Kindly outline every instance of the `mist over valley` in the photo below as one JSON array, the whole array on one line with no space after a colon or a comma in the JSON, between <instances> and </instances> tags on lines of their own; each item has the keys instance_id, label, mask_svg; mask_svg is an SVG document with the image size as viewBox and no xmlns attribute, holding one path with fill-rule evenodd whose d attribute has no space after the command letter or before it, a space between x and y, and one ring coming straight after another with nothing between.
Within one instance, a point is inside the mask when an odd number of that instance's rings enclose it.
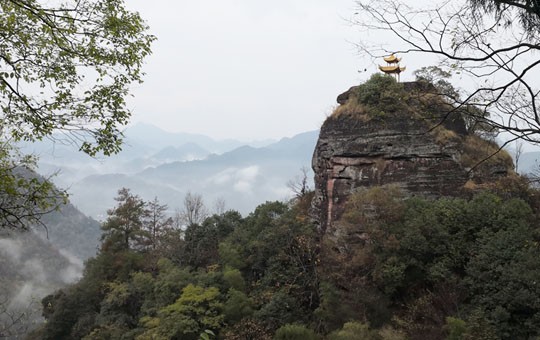
<instances>
[{"instance_id":1,"label":"mist over valley","mask_svg":"<svg viewBox=\"0 0 540 340\"><path fill-rule=\"evenodd\" d=\"M108 158L92 158L80 153L71 145L64 145L50 141L29 145L25 149L39 156L39 172L44 175L57 174L52 178L56 185L68 190L70 201L85 214L99 220L104 220L107 210L113 206L116 193L122 187L130 188L132 192L147 200L155 198L168 205L171 212L180 207L186 192L200 193L210 210L216 200L225 201L226 208L237 210L243 214L248 214L259 204L269 200L286 200L293 196L286 183L299 175L301 167L310 168L312 154L319 131L310 131L277 141L265 140L246 143L236 140L215 140L207 136L182 133L170 133L148 124L139 123L125 130L126 141L121 152Z\"/></svg>"}]
</instances>

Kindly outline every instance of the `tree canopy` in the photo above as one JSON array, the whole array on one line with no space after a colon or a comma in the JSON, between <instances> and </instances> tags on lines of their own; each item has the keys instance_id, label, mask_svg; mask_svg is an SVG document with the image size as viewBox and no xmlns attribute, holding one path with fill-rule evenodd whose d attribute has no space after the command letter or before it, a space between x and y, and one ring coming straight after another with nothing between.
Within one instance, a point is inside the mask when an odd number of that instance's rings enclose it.
<instances>
[{"instance_id":1,"label":"tree canopy","mask_svg":"<svg viewBox=\"0 0 540 340\"><path fill-rule=\"evenodd\" d=\"M477 10L484 10L495 15L500 15L509 10L512 9L517 12L521 24L527 33L531 34L531 38L535 34L540 33L540 5L537 1L523 0L469 0L469 3ZM508 25L516 23L508 22Z\"/></svg>"},{"instance_id":2,"label":"tree canopy","mask_svg":"<svg viewBox=\"0 0 540 340\"><path fill-rule=\"evenodd\" d=\"M192 224L185 233L157 234L158 244L167 249L167 243L176 245L176 251L168 253L153 247L129 246L110 247L111 242L124 243L115 233L107 233L99 254L88 262L81 281L42 300L47 322L35 333L45 339L95 339L112 338L139 339L197 339L209 330L218 338L237 339L327 339L426 339L524 339L539 336L540 300L536 283L540 279L537 226L538 206L537 191L524 188L525 200L483 192L469 199L445 198L430 200L416 197L405 198L396 187L376 187L355 192L346 205L339 232L333 235L318 235L311 223L301 217L306 213L301 201L288 205L278 202L266 202L245 218L233 211L208 217L200 225ZM123 195L130 200L122 199L105 225L109 225L129 210L137 216L139 199L132 195Z\"/></svg>"},{"instance_id":3,"label":"tree canopy","mask_svg":"<svg viewBox=\"0 0 540 340\"><path fill-rule=\"evenodd\" d=\"M339 232L332 234L318 234L312 223L304 218L308 208L298 198L294 203L266 202L245 218L233 210L208 217L200 223L189 225L185 233L155 233L156 242L163 249L175 249L169 253L140 241L154 236L149 233L132 236L126 248L123 230L110 228L105 236L101 250L96 257L88 261L83 278L77 283L42 300L45 322L29 339L200 339L206 334L211 338L240 339L370 339L374 340L429 339L531 339L539 336L540 295L536 282L540 280L537 221L539 212L538 190L522 187L523 200L506 189L516 184L501 184L503 196L488 192L478 193L469 199L457 198L425 199L417 197L405 198L397 187L376 187L357 191L351 195L339 224ZM140 206L148 204L124 189L119 192L118 205L103 226L137 220L126 216L143 216ZM142 224L128 222L140 231L150 230Z\"/></svg>"},{"instance_id":4,"label":"tree canopy","mask_svg":"<svg viewBox=\"0 0 540 340\"><path fill-rule=\"evenodd\" d=\"M131 115L126 103L131 84L141 82L143 61L151 53L150 46L155 37L149 34L147 26L138 14L127 10L122 0L71 0L55 2L39 0L6 0L0 2L0 199L2 203L0 210L0 228L26 229L30 223L39 222L40 216L57 207L65 200L66 194L58 190L45 178L38 179L34 172L36 159L20 154L16 142L41 140L47 138L73 144L82 151L92 156L100 154L109 155L120 151L122 139L121 129L128 121Z\"/></svg>"},{"instance_id":5,"label":"tree canopy","mask_svg":"<svg viewBox=\"0 0 540 340\"><path fill-rule=\"evenodd\" d=\"M150 46L155 37L147 33L148 28L138 14L126 10L123 1L99 0L74 0L64 1L53 7L48 2L36 0L7 0L0 2L0 82L1 132L4 137L32 141L52 136L53 132L60 131L71 141L78 143L82 151L93 155L99 152L108 155L119 151L121 139L120 128L127 123L131 114L125 104L130 84L142 81L142 62L150 53Z\"/></svg>"}]
</instances>

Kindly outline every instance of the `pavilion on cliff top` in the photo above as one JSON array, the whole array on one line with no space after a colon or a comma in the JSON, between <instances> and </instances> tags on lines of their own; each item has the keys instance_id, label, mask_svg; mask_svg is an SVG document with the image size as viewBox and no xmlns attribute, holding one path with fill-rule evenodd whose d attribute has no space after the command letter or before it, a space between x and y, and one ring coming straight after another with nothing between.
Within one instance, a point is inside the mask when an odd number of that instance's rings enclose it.
<instances>
[{"instance_id":1,"label":"pavilion on cliff top","mask_svg":"<svg viewBox=\"0 0 540 340\"><path fill-rule=\"evenodd\" d=\"M387 66L380 66L379 64L379 69L386 74L391 74L395 76L398 81L399 81L401 72L405 71L406 67L404 66L400 66L399 63L402 59L397 57L393 54L391 54L391 55L387 57L383 57L384 60L387 64Z\"/></svg>"}]
</instances>

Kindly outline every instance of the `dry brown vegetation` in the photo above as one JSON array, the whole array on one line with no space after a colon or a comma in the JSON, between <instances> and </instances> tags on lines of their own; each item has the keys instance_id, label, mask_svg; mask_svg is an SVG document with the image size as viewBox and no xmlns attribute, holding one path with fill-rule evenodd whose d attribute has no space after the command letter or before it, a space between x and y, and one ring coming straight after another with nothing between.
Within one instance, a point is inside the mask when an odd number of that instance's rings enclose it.
<instances>
[{"instance_id":1,"label":"dry brown vegetation","mask_svg":"<svg viewBox=\"0 0 540 340\"><path fill-rule=\"evenodd\" d=\"M476 135L469 135L465 137L463 144L463 153L461 156L460 162L463 166L468 168L488 166L501 166L509 170L513 170L513 159L507 151L500 148L498 144L492 141L486 140Z\"/></svg>"},{"instance_id":2,"label":"dry brown vegetation","mask_svg":"<svg viewBox=\"0 0 540 340\"><path fill-rule=\"evenodd\" d=\"M430 131L435 138L435 140L438 144L442 145L447 144L451 142L459 142L461 139L459 135L455 132L449 129L448 129L441 125L440 125Z\"/></svg>"},{"instance_id":3,"label":"dry brown vegetation","mask_svg":"<svg viewBox=\"0 0 540 340\"><path fill-rule=\"evenodd\" d=\"M369 121L371 117L368 114L366 109L364 105L358 102L357 98L353 95L351 95L345 104L340 105L335 108L330 117L336 118L345 117L353 117L363 122Z\"/></svg>"}]
</instances>

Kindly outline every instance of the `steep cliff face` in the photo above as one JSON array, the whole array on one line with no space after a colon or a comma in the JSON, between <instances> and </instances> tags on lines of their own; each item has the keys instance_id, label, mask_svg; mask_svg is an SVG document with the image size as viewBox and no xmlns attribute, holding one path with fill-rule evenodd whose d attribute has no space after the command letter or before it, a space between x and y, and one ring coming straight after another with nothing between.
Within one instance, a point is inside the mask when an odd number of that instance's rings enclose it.
<instances>
[{"instance_id":1,"label":"steep cliff face","mask_svg":"<svg viewBox=\"0 0 540 340\"><path fill-rule=\"evenodd\" d=\"M357 98L354 94L355 87L338 97L338 101L341 105L323 124L313 157L312 164L315 175L315 197L312 204L312 213L323 232L329 228L340 218L349 195L359 188L392 184L397 185L406 195L421 195L425 197L457 196L463 193L464 186L485 181L489 177L505 176L511 168L511 160L504 158L483 167L481 172L471 172L470 166L475 161L467 153L465 146L472 137L467 135L463 118L456 113L446 117L448 110L433 102L429 105L423 105L417 99L418 89L413 82L402 87L405 92L417 94L401 100L401 105L381 111L374 110L368 105L357 105ZM488 142L481 141L481 148L494 147ZM485 152L475 156L480 158Z\"/></svg>"}]
</instances>

